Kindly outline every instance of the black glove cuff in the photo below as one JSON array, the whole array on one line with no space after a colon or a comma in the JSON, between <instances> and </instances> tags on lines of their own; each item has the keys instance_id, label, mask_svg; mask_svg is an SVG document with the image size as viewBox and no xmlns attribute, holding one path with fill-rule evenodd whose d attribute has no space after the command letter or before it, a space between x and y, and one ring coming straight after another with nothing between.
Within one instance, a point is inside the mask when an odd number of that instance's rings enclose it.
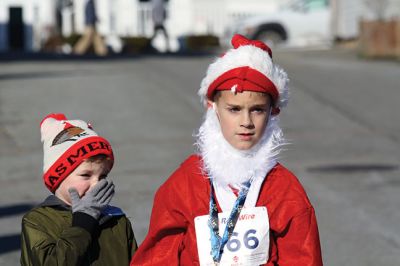
<instances>
[{"instance_id":1,"label":"black glove cuff","mask_svg":"<svg viewBox=\"0 0 400 266\"><path fill-rule=\"evenodd\" d=\"M85 213L81 212L74 212L72 218L72 227L80 227L84 229L90 233L92 236L95 231L95 230L98 226L98 222L96 219L89 215Z\"/></svg>"}]
</instances>

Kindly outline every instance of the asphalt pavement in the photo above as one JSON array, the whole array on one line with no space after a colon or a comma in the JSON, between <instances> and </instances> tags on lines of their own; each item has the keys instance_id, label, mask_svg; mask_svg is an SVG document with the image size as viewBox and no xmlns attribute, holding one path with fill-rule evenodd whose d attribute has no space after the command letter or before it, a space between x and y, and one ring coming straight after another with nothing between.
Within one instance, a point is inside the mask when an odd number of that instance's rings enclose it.
<instances>
[{"instance_id":1,"label":"asphalt pavement","mask_svg":"<svg viewBox=\"0 0 400 266\"><path fill-rule=\"evenodd\" d=\"M156 190L183 160L194 151L193 136L202 119L203 109L196 94L207 66L213 60L213 56L171 56L147 56L125 59L93 60L14 60L0 62L0 265L18 265L20 225L22 215L45 198L49 193L42 183L42 150L40 139L39 123L44 116L53 112L64 112L69 118L90 121L97 132L109 139L114 149L116 162L110 175L116 184L117 193L112 203L122 208L131 220L139 244L146 235L153 197ZM282 154L282 162L297 175L303 184L316 210L325 265L373 266L377 265L400 266L400 206L400 117L400 63L395 61L377 61L360 59L355 51L335 49L322 51L279 51L274 53L274 60L288 71L291 82L291 99L287 109L282 110L281 121L286 136L290 143Z\"/></svg>"}]
</instances>

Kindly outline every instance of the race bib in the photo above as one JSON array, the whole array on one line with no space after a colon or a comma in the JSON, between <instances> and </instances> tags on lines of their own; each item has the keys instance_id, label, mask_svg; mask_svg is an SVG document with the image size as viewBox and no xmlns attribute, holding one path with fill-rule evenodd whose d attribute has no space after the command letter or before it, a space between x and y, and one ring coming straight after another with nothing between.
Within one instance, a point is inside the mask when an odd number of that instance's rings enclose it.
<instances>
[{"instance_id":1,"label":"race bib","mask_svg":"<svg viewBox=\"0 0 400 266\"><path fill-rule=\"evenodd\" d=\"M221 258L220 265L247 265L251 266L264 264L268 261L269 243L269 221L266 207L254 207L252 208L243 208L241 212L232 235L230 239L225 246ZM199 259L201 266L214 265L211 253L210 231L208 224L209 215L195 217L195 228ZM219 235L222 236L226 226L226 222L229 217L229 213L218 213L219 227Z\"/></svg>"}]
</instances>

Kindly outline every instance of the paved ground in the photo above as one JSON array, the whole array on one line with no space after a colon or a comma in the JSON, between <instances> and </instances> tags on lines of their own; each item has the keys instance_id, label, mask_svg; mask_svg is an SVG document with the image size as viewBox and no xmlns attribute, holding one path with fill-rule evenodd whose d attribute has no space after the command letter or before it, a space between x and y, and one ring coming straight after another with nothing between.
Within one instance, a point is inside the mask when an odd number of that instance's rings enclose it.
<instances>
[{"instance_id":1,"label":"paved ground","mask_svg":"<svg viewBox=\"0 0 400 266\"><path fill-rule=\"evenodd\" d=\"M48 194L41 181L42 154L40 141L39 124L42 117L51 112L64 112L70 117L91 121L96 131L110 139L116 154L116 162L112 175L117 186L117 194L113 203L122 207L131 218L138 241L142 241L146 233L154 192L183 159L193 151L193 134L201 121L202 111L196 92L211 57L149 57L125 60L0 62L0 69L0 265L18 265L20 222L22 215L32 206L38 203ZM292 92L290 105L282 114L282 124L290 143L281 160L300 177L317 211L325 265L400 265L400 233L399 229L400 213L400 151L399 86L400 64L395 62L361 60L348 51L283 51L274 54L275 61L287 69L291 78Z\"/></svg>"}]
</instances>

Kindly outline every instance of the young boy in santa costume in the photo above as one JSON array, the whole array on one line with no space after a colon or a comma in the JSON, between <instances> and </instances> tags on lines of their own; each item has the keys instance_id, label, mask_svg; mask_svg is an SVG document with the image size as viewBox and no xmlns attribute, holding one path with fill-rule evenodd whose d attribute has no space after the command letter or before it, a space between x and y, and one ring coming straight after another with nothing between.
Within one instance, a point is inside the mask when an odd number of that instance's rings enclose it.
<instances>
[{"instance_id":1,"label":"young boy in santa costume","mask_svg":"<svg viewBox=\"0 0 400 266\"><path fill-rule=\"evenodd\" d=\"M24 216L22 222L21 249L21 265L128 265L137 247L131 224L121 209L108 205L114 194L114 183L107 177L113 165L114 159L112 148L108 141L95 133L90 124L80 120L69 120L62 114L51 114L43 119L41 126L41 134L44 151L44 182L47 188L53 193L42 203Z\"/></svg>"},{"instance_id":2,"label":"young boy in santa costume","mask_svg":"<svg viewBox=\"0 0 400 266\"><path fill-rule=\"evenodd\" d=\"M284 143L282 132L278 124L280 108L286 105L288 98L288 79L285 71L273 63L271 50L262 42L249 40L240 35L235 35L232 40L233 48L209 66L207 73L201 84L199 94L207 108L205 119L199 130L196 143L199 149L199 153L188 158L156 192L148 234L132 260L131 265L286 265L294 266L322 265L320 245L317 224L314 210L303 188L296 177L276 160Z\"/></svg>"}]
</instances>

